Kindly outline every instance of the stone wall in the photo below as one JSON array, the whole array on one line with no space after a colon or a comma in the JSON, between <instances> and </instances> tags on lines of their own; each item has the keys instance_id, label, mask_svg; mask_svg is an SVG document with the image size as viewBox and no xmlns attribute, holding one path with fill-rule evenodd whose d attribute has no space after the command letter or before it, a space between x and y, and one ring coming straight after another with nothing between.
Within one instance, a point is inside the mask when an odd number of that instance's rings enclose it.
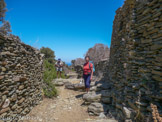
<instances>
[{"instance_id":1,"label":"stone wall","mask_svg":"<svg viewBox=\"0 0 162 122\"><path fill-rule=\"evenodd\" d=\"M147 0L137 0L139 1L131 0L127 0L123 6L117 10L114 22L110 53L109 74L109 79L113 84L113 92L112 99L113 97L112 105L116 106L117 112L121 114L119 118L123 116L123 107L125 106L131 110L131 109L135 112L136 116L133 117L133 119L142 118L146 118L150 113L150 104L153 103L157 105L161 113L162 111L162 105L160 101L162 100L162 39L162 0L153 0L151 3Z\"/></svg>"},{"instance_id":2,"label":"stone wall","mask_svg":"<svg viewBox=\"0 0 162 122\"><path fill-rule=\"evenodd\" d=\"M96 64L94 64L95 70L94 74L97 78L98 77L102 78L105 72L105 70L108 65L108 59L103 59Z\"/></svg>"},{"instance_id":3,"label":"stone wall","mask_svg":"<svg viewBox=\"0 0 162 122\"><path fill-rule=\"evenodd\" d=\"M39 51L30 46L20 42L18 38L5 37L1 35L0 36L0 120L6 118L6 117L18 119L18 117L26 115L35 105L37 105L42 98L41 88L42 74L42 59L43 55L40 54Z\"/></svg>"},{"instance_id":4,"label":"stone wall","mask_svg":"<svg viewBox=\"0 0 162 122\"><path fill-rule=\"evenodd\" d=\"M161 117L162 115L162 57L162 0L126 0L123 6L117 10L113 25L113 30L111 43L109 63L104 76L103 80L99 81L96 86L91 89L92 93L87 95L84 95L84 99L87 103L91 103L88 110L91 114L99 115L100 112L104 112L107 116L111 117L113 116L120 121L132 121L147 122L145 121L153 122L152 118L150 104L152 103L157 105Z\"/></svg>"}]
</instances>

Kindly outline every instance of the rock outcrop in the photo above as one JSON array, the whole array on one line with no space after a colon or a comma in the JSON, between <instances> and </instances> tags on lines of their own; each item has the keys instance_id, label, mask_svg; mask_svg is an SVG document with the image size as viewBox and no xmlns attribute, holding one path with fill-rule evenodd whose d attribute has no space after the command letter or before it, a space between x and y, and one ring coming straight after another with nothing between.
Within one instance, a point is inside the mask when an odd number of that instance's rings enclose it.
<instances>
[{"instance_id":1,"label":"rock outcrop","mask_svg":"<svg viewBox=\"0 0 162 122\"><path fill-rule=\"evenodd\" d=\"M98 43L99 44L95 44L92 48L89 48L85 55L88 56L90 56L90 60L93 61L94 64L96 64L105 59L108 59L109 58L110 50L107 45L102 44Z\"/></svg>"},{"instance_id":2,"label":"rock outcrop","mask_svg":"<svg viewBox=\"0 0 162 122\"><path fill-rule=\"evenodd\" d=\"M22 116L26 115L35 105L39 104L39 101L42 100L41 86L42 84L42 71L43 55L39 53L39 51L32 47L23 43L18 39L17 38L5 37L4 36L0 34L0 119L4 119L4 121L7 117L13 120L16 120Z\"/></svg>"}]
</instances>

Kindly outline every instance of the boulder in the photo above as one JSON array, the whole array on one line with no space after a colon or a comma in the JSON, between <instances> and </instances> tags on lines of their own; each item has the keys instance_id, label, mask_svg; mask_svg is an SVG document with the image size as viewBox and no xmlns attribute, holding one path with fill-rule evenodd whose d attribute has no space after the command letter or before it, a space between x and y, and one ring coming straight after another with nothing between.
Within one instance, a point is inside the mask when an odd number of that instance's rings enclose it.
<instances>
[{"instance_id":1,"label":"boulder","mask_svg":"<svg viewBox=\"0 0 162 122\"><path fill-rule=\"evenodd\" d=\"M124 107L123 108L122 110L126 118L129 119L131 118L131 112L128 108Z\"/></svg>"},{"instance_id":2,"label":"boulder","mask_svg":"<svg viewBox=\"0 0 162 122\"><path fill-rule=\"evenodd\" d=\"M64 84L64 83L63 79L56 79L52 81L55 86L63 86Z\"/></svg>"},{"instance_id":3,"label":"boulder","mask_svg":"<svg viewBox=\"0 0 162 122\"><path fill-rule=\"evenodd\" d=\"M101 99L101 94L100 93L90 92L90 93L83 95L83 100L86 102L92 103L93 102L99 102Z\"/></svg>"},{"instance_id":4,"label":"boulder","mask_svg":"<svg viewBox=\"0 0 162 122\"><path fill-rule=\"evenodd\" d=\"M84 90L85 88L85 84L83 83L78 83L72 84L71 82L68 82L65 84L65 88L73 90ZM91 83L91 86L94 86L94 83ZM68 80L70 80L69 78Z\"/></svg>"},{"instance_id":5,"label":"boulder","mask_svg":"<svg viewBox=\"0 0 162 122\"><path fill-rule=\"evenodd\" d=\"M102 119L106 119L106 115L104 113L100 113L99 118Z\"/></svg>"},{"instance_id":6,"label":"boulder","mask_svg":"<svg viewBox=\"0 0 162 122\"><path fill-rule=\"evenodd\" d=\"M76 83L78 84L73 84L69 82L70 83L66 83L65 86L66 89L77 90L81 90L85 89L85 88L84 84Z\"/></svg>"},{"instance_id":7,"label":"boulder","mask_svg":"<svg viewBox=\"0 0 162 122\"><path fill-rule=\"evenodd\" d=\"M85 85L82 83L83 84L77 83L79 84L74 84L74 90L85 89Z\"/></svg>"},{"instance_id":8,"label":"boulder","mask_svg":"<svg viewBox=\"0 0 162 122\"><path fill-rule=\"evenodd\" d=\"M108 105L100 103L94 102L96 103L91 103L88 107L88 112L92 114L90 115L100 115L100 113L104 113L102 112L107 113L109 107L108 106Z\"/></svg>"},{"instance_id":9,"label":"boulder","mask_svg":"<svg viewBox=\"0 0 162 122\"><path fill-rule=\"evenodd\" d=\"M74 85L72 83L68 82L65 83L65 88L68 89L72 89L73 90L74 89Z\"/></svg>"}]
</instances>

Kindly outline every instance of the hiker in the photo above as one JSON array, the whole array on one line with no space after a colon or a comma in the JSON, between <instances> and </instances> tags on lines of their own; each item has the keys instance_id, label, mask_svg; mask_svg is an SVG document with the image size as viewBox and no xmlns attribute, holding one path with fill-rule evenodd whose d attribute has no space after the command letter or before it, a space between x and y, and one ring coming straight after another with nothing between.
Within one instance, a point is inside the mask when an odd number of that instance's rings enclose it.
<instances>
[{"instance_id":1,"label":"hiker","mask_svg":"<svg viewBox=\"0 0 162 122\"><path fill-rule=\"evenodd\" d=\"M63 64L63 63L60 58L59 58L57 62L55 64L57 72L57 79L60 73L60 79L61 77L62 70Z\"/></svg>"},{"instance_id":2,"label":"hiker","mask_svg":"<svg viewBox=\"0 0 162 122\"><path fill-rule=\"evenodd\" d=\"M85 58L86 63L83 65L83 77L85 85L85 89L87 93L88 93L90 89L90 85L93 75L93 64L89 62L90 58L91 57L87 56Z\"/></svg>"}]
</instances>

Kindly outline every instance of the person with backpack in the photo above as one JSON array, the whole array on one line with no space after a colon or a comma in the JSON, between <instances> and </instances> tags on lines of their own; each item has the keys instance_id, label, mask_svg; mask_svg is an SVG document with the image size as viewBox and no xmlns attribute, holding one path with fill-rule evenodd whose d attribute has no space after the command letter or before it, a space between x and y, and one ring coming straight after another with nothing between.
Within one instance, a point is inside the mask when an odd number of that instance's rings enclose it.
<instances>
[{"instance_id":1,"label":"person with backpack","mask_svg":"<svg viewBox=\"0 0 162 122\"><path fill-rule=\"evenodd\" d=\"M86 63L83 65L83 77L85 85L85 89L87 93L88 93L90 89L90 85L93 75L93 65L94 64L90 63L90 58L91 57L87 56L85 58Z\"/></svg>"},{"instance_id":2,"label":"person with backpack","mask_svg":"<svg viewBox=\"0 0 162 122\"><path fill-rule=\"evenodd\" d=\"M59 58L57 62L56 61L55 65L57 72L57 79L59 75L60 73L60 79L61 77L62 70L63 64L63 63L60 58Z\"/></svg>"}]
</instances>

